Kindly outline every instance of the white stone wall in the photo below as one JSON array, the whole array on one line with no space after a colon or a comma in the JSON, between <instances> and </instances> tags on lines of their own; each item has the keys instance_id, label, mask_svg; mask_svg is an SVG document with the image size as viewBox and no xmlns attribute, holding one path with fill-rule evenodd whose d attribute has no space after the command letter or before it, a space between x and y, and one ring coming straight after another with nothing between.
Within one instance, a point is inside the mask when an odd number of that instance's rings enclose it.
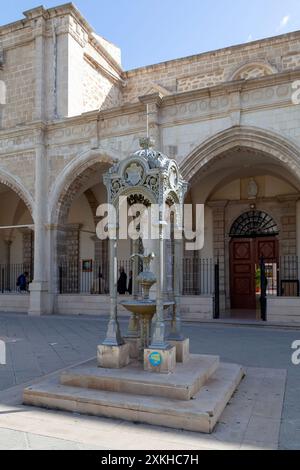
<instances>
[{"instance_id":1,"label":"white stone wall","mask_svg":"<svg viewBox=\"0 0 300 470\"><path fill-rule=\"evenodd\" d=\"M294 324L299 326L300 322L300 298L296 297L295 298L289 297L268 297L268 321L273 322L279 324Z\"/></svg>"}]
</instances>

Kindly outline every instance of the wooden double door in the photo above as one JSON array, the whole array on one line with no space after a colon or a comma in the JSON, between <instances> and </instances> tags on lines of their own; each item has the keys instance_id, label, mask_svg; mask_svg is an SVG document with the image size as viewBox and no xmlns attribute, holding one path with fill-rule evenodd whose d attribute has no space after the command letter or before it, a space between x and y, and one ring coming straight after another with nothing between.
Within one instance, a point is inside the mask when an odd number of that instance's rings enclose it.
<instances>
[{"instance_id":1,"label":"wooden double door","mask_svg":"<svg viewBox=\"0 0 300 470\"><path fill-rule=\"evenodd\" d=\"M231 309L252 310L256 309L256 270L263 255L265 262L277 262L278 258L278 241L275 236L268 238L243 238L239 239L235 238L230 241L230 279L231 305Z\"/></svg>"}]
</instances>

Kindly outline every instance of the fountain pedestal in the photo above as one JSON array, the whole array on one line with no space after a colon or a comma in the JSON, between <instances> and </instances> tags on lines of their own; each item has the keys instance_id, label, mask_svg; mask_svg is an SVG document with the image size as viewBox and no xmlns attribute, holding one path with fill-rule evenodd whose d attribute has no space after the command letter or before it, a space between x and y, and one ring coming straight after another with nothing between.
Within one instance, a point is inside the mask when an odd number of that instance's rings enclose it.
<instances>
[{"instance_id":1,"label":"fountain pedestal","mask_svg":"<svg viewBox=\"0 0 300 470\"><path fill-rule=\"evenodd\" d=\"M176 365L176 348L170 345L168 349L162 350L155 349L149 348L144 349L144 370L149 372L165 374L168 374L175 371Z\"/></svg>"},{"instance_id":2,"label":"fountain pedestal","mask_svg":"<svg viewBox=\"0 0 300 470\"><path fill-rule=\"evenodd\" d=\"M118 346L111 346L102 344L97 347L97 360L98 366L104 368L119 369L124 367L128 365L130 361L130 344L126 343Z\"/></svg>"},{"instance_id":3,"label":"fountain pedestal","mask_svg":"<svg viewBox=\"0 0 300 470\"><path fill-rule=\"evenodd\" d=\"M138 355L139 362L143 362L144 370L151 372L162 373L168 373L173 372L176 366L176 347L169 344L167 348L160 349L150 347L151 341L151 332L152 320L157 308L157 303L149 298L149 292L151 288L156 282L156 277L154 273L150 271L150 262L154 259L155 255L152 253L146 256L138 254L132 255L132 258L138 256L143 259L144 268L137 278L137 282L142 286L142 299L125 301L120 304L133 314L139 318L140 330L140 338L130 339L132 357ZM174 302L163 302L161 307L165 310L174 305ZM139 350L137 355L137 345L139 345Z\"/></svg>"},{"instance_id":4,"label":"fountain pedestal","mask_svg":"<svg viewBox=\"0 0 300 470\"><path fill-rule=\"evenodd\" d=\"M178 340L168 340L169 344L174 347L176 348L176 362L179 363L186 363L189 359L190 354L189 351L189 347L190 341L189 343L189 338L184 338L186 339Z\"/></svg>"},{"instance_id":5,"label":"fountain pedestal","mask_svg":"<svg viewBox=\"0 0 300 470\"><path fill-rule=\"evenodd\" d=\"M140 362L144 362L145 366L145 358L144 351L149 348L151 341L151 330L152 320L154 315L156 311L156 303L148 299L139 300L124 301L120 304L133 314L138 315L139 319L140 329L140 337L128 337L124 339L130 344L130 357L133 359L137 358ZM164 302L164 309L166 309L173 305L173 302ZM160 372L159 368L157 367L155 372Z\"/></svg>"}]
</instances>

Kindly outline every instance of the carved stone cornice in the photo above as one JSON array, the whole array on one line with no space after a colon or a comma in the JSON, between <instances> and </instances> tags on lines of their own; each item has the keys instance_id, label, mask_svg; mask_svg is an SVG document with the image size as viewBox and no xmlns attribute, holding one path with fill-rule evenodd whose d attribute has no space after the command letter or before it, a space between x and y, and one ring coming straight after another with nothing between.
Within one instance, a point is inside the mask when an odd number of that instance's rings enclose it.
<instances>
[{"instance_id":1,"label":"carved stone cornice","mask_svg":"<svg viewBox=\"0 0 300 470\"><path fill-rule=\"evenodd\" d=\"M158 92L147 95L144 95L139 97L139 101L144 104L152 104L157 106L158 107L162 106L163 96L160 92Z\"/></svg>"},{"instance_id":2,"label":"carved stone cornice","mask_svg":"<svg viewBox=\"0 0 300 470\"><path fill-rule=\"evenodd\" d=\"M286 201L297 202L299 199L300 201L300 194L291 194L289 195L282 195L276 196L276 200L279 202L288 202Z\"/></svg>"},{"instance_id":3,"label":"carved stone cornice","mask_svg":"<svg viewBox=\"0 0 300 470\"><path fill-rule=\"evenodd\" d=\"M231 82L223 82L220 84L210 87L202 88L195 90L180 93L176 93L168 96L163 97L162 101L163 101L162 105L165 106L173 104L177 104L204 98L211 98L212 96L216 96L233 93L248 91L260 88L269 87L269 86L290 83L300 78L300 67L292 71L281 72L277 74L257 78L249 80L242 80Z\"/></svg>"}]
</instances>

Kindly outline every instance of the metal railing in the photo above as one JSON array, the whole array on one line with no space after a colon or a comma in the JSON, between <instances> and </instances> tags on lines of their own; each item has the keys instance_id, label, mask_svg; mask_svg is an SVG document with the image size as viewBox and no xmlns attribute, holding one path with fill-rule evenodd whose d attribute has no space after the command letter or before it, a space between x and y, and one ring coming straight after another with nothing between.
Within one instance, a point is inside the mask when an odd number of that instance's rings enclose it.
<instances>
[{"instance_id":1,"label":"metal railing","mask_svg":"<svg viewBox=\"0 0 300 470\"><path fill-rule=\"evenodd\" d=\"M182 295L211 295L214 293L215 287L214 271L215 265L213 259L187 258L183 258L183 282Z\"/></svg>"},{"instance_id":2,"label":"metal railing","mask_svg":"<svg viewBox=\"0 0 300 470\"><path fill-rule=\"evenodd\" d=\"M29 292L28 287L33 278L33 266L29 263L21 263L17 264L0 264L0 294L11 293L25 293ZM28 275L26 278L25 284L21 285L18 285L18 280L19 276L26 272Z\"/></svg>"},{"instance_id":3,"label":"metal railing","mask_svg":"<svg viewBox=\"0 0 300 470\"><path fill-rule=\"evenodd\" d=\"M79 262L67 262L60 264L58 277L59 281L59 294L95 294L102 295L109 294L109 266L105 263L99 263L92 260L82 260ZM129 274L132 269L132 260L118 260L118 271L122 266L127 276L127 287L128 289L129 278Z\"/></svg>"},{"instance_id":4,"label":"metal railing","mask_svg":"<svg viewBox=\"0 0 300 470\"><path fill-rule=\"evenodd\" d=\"M300 261L298 257L293 255L287 255L274 260L270 259L263 259L264 265L266 281L266 295L272 295L282 297L300 297ZM259 292L260 278L260 267L257 267L257 271L256 275L257 279L257 288Z\"/></svg>"},{"instance_id":5,"label":"metal railing","mask_svg":"<svg viewBox=\"0 0 300 470\"><path fill-rule=\"evenodd\" d=\"M109 294L109 266L106 264L98 263L91 260L89 262L82 260L79 263L75 262L70 262L62 263L59 267L59 292L62 294ZM215 290L215 262L211 259L202 259L184 258L182 261L182 277L183 281L182 290L182 295L213 295ZM128 287L130 271L133 271L133 260L126 260L118 260L118 271L122 266L127 276L127 289ZM142 267L139 262L138 271L141 271Z\"/></svg>"}]
</instances>

